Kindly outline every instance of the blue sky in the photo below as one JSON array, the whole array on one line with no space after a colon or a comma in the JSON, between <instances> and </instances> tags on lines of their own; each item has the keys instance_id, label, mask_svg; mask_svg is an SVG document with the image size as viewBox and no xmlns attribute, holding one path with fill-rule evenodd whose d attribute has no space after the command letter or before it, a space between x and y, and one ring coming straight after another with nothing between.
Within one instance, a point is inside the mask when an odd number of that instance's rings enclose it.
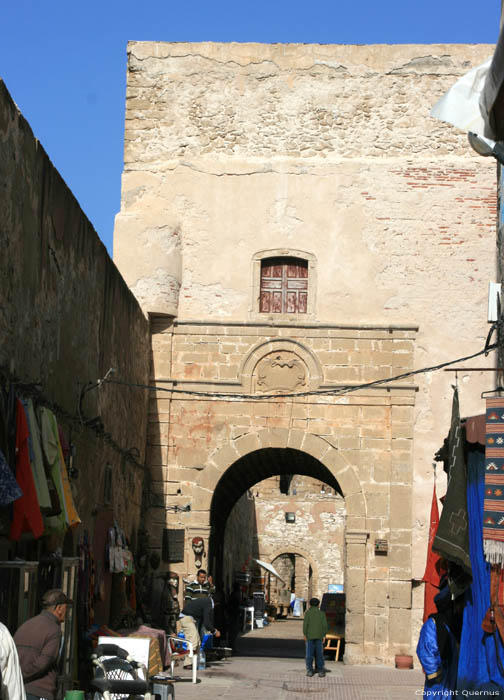
<instances>
[{"instance_id":1,"label":"blue sky","mask_svg":"<svg viewBox=\"0 0 504 700\"><path fill-rule=\"evenodd\" d=\"M369 43L493 43L497 40L501 0L487 0L481 3L467 0L425 0L419 3L400 0L313 0L307 3L296 0L259 0L238 2L227 0L145 0L141 2L129 0L89 0L85 3L71 0L11 0L3 3L0 48L0 76L53 162L72 190L106 246L111 253L114 217L120 206L120 182L122 167L127 40L172 41L231 41L364 44Z\"/></svg>"}]
</instances>

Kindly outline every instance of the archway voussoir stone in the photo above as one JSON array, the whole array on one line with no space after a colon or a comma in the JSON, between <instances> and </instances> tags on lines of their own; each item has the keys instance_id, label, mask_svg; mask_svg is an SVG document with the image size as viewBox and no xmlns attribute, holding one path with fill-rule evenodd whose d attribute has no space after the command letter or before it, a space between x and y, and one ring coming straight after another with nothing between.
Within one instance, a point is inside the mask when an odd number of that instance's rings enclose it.
<instances>
[{"instance_id":1,"label":"archway voussoir stone","mask_svg":"<svg viewBox=\"0 0 504 700\"><path fill-rule=\"evenodd\" d=\"M224 474L225 468L220 467L216 462L213 457L210 457L207 462L207 466L213 467L219 471L222 476L223 472Z\"/></svg>"},{"instance_id":2,"label":"archway voussoir stone","mask_svg":"<svg viewBox=\"0 0 504 700\"><path fill-rule=\"evenodd\" d=\"M270 443L271 447L278 448L286 448L288 440L289 434L288 429L284 428L272 428L268 431L270 434Z\"/></svg>"},{"instance_id":3,"label":"archway voussoir stone","mask_svg":"<svg viewBox=\"0 0 504 700\"><path fill-rule=\"evenodd\" d=\"M366 517L366 506L364 497L362 493L352 493L354 494L345 495L345 501L347 509L347 517Z\"/></svg>"},{"instance_id":4,"label":"archway voussoir stone","mask_svg":"<svg viewBox=\"0 0 504 700\"><path fill-rule=\"evenodd\" d=\"M192 497L191 506L192 510L202 511L206 510L210 511L211 503L213 494L213 490L211 490L197 486L194 486L192 490Z\"/></svg>"},{"instance_id":5,"label":"archway voussoir stone","mask_svg":"<svg viewBox=\"0 0 504 700\"><path fill-rule=\"evenodd\" d=\"M335 447L329 446L328 450L320 460L322 464L328 468L334 475L348 467L347 463L344 459L339 453Z\"/></svg>"},{"instance_id":6,"label":"archway voussoir stone","mask_svg":"<svg viewBox=\"0 0 504 700\"><path fill-rule=\"evenodd\" d=\"M337 479L342 488L345 498L358 494L362 494L362 488L359 480L353 469L349 466L348 466L337 474Z\"/></svg>"},{"instance_id":7,"label":"archway voussoir stone","mask_svg":"<svg viewBox=\"0 0 504 700\"><path fill-rule=\"evenodd\" d=\"M318 436L307 433L305 436L302 446L303 451L306 452L316 459L322 462L322 458L326 455L327 451L331 449L327 442Z\"/></svg>"},{"instance_id":8,"label":"archway voussoir stone","mask_svg":"<svg viewBox=\"0 0 504 700\"><path fill-rule=\"evenodd\" d=\"M260 444L260 448L266 448L270 447L279 448L283 448L287 447L289 433L286 428L272 428L270 429L266 429L260 430L257 434Z\"/></svg>"},{"instance_id":9,"label":"archway voussoir stone","mask_svg":"<svg viewBox=\"0 0 504 700\"><path fill-rule=\"evenodd\" d=\"M234 446L241 457L257 450L261 447L260 441L258 435L255 433L249 433L238 438L234 442Z\"/></svg>"},{"instance_id":10,"label":"archway voussoir stone","mask_svg":"<svg viewBox=\"0 0 504 700\"><path fill-rule=\"evenodd\" d=\"M216 467L224 472L227 468L235 462L241 455L237 451L233 443L229 443L221 448L212 455L212 461L215 463Z\"/></svg>"},{"instance_id":11,"label":"archway voussoir stone","mask_svg":"<svg viewBox=\"0 0 504 700\"><path fill-rule=\"evenodd\" d=\"M287 447L295 449L301 450L305 434L303 431L296 429L291 429L288 436Z\"/></svg>"},{"instance_id":12,"label":"archway voussoir stone","mask_svg":"<svg viewBox=\"0 0 504 700\"><path fill-rule=\"evenodd\" d=\"M213 491L222 475L222 471L221 471L212 465L207 465L203 471L198 475L197 485L201 488L207 489Z\"/></svg>"}]
</instances>

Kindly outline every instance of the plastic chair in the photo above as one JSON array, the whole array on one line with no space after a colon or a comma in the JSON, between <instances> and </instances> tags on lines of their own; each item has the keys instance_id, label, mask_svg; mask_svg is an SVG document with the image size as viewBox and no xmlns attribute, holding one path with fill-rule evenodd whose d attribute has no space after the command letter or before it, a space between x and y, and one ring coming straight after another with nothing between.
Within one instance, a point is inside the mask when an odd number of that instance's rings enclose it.
<instances>
[{"instance_id":1,"label":"plastic chair","mask_svg":"<svg viewBox=\"0 0 504 700\"><path fill-rule=\"evenodd\" d=\"M133 700L139 698L146 700L153 700L151 684L147 679L147 669L143 663L138 662L129 655L127 651L114 644L103 644L96 647L91 657L94 673L94 677L90 684L91 690L95 691L94 700ZM139 671L143 672L143 678L139 677Z\"/></svg>"},{"instance_id":2,"label":"plastic chair","mask_svg":"<svg viewBox=\"0 0 504 700\"><path fill-rule=\"evenodd\" d=\"M197 683L197 676L198 656L192 643L185 639L174 636L171 636L167 638L169 642L171 651L171 659L170 664L172 677L174 674L174 668L176 663L181 659L187 657L192 659L192 683Z\"/></svg>"}]
</instances>

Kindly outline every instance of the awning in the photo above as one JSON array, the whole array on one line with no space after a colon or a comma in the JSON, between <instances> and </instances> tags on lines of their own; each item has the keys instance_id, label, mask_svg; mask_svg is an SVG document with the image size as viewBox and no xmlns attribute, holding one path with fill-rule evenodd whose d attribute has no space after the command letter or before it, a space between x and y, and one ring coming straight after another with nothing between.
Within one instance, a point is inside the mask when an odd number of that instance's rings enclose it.
<instances>
[{"instance_id":1,"label":"awning","mask_svg":"<svg viewBox=\"0 0 504 700\"><path fill-rule=\"evenodd\" d=\"M277 578L284 583L286 583L285 582L272 565L268 563L258 559L255 559L256 563L261 567Z\"/></svg>"},{"instance_id":2,"label":"awning","mask_svg":"<svg viewBox=\"0 0 504 700\"><path fill-rule=\"evenodd\" d=\"M486 413L481 415L466 418L464 424L465 424L466 438L467 442L474 444L474 443L478 443L484 447L486 444Z\"/></svg>"}]
</instances>

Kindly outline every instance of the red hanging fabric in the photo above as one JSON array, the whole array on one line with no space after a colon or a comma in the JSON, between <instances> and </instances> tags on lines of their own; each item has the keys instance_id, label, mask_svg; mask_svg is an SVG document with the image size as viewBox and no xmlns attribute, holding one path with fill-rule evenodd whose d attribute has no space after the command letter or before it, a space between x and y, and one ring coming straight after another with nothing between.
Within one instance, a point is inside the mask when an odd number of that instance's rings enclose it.
<instances>
[{"instance_id":1,"label":"red hanging fabric","mask_svg":"<svg viewBox=\"0 0 504 700\"><path fill-rule=\"evenodd\" d=\"M31 531L37 539L44 533L44 526L39 504L29 456L28 438L29 434L25 411L20 400L16 400L16 476L16 480L23 492L22 496L13 503L13 518L10 531L10 539L18 540L23 532Z\"/></svg>"},{"instance_id":2,"label":"red hanging fabric","mask_svg":"<svg viewBox=\"0 0 504 700\"><path fill-rule=\"evenodd\" d=\"M430 614L438 612L434 602L434 598L439 591L439 585L441 577L446 570L442 564L442 559L437 553L432 550L432 546L437 530L439 522L439 514L436 491L436 486L434 482L432 502L431 506L429 535L427 559L425 572L422 580L425 582L424 595L424 608L423 621L425 622Z\"/></svg>"}]
</instances>

